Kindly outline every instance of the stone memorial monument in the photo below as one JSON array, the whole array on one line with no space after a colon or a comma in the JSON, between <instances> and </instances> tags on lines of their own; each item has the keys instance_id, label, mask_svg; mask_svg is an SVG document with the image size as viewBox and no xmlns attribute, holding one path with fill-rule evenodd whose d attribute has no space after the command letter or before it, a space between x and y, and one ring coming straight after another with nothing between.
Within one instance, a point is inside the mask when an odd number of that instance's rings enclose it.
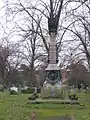
<instances>
[{"instance_id":1,"label":"stone memorial monument","mask_svg":"<svg viewBox=\"0 0 90 120\"><path fill-rule=\"evenodd\" d=\"M49 63L46 69L46 74L45 81L43 85L43 89L42 87L43 91L42 92L43 96L48 98L49 96L49 98L52 97L56 98L60 96L61 83L62 85L61 81L60 68L57 64L56 53L57 55L56 50L56 37L55 33L51 33L50 37L50 41L49 56L49 61L48 59Z\"/></svg>"},{"instance_id":2,"label":"stone memorial monument","mask_svg":"<svg viewBox=\"0 0 90 120\"><path fill-rule=\"evenodd\" d=\"M50 41L49 50L48 65L46 69L46 74L45 81L42 88L41 94L43 97L44 98L56 98L60 97L60 92L61 94L60 89L62 88L61 77L60 72L60 68L57 64L58 59L57 48L56 44L57 40L56 42L57 31L59 20L61 9L60 7L57 13L57 14L54 15L53 12L53 10L51 10L50 17L48 19L48 23L49 37ZM60 6L61 8L62 4L62 2ZM53 9L52 7L51 5L51 9Z\"/></svg>"}]
</instances>

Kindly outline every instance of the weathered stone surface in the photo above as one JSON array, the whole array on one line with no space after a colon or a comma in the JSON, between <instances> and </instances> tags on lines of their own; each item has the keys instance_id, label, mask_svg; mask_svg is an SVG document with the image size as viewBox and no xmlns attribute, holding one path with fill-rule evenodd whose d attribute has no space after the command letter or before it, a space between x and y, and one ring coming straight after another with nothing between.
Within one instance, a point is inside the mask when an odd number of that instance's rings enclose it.
<instances>
[{"instance_id":1,"label":"weathered stone surface","mask_svg":"<svg viewBox=\"0 0 90 120\"><path fill-rule=\"evenodd\" d=\"M56 65L58 64L48 64L48 68L47 66L46 71L49 70L60 70L60 67Z\"/></svg>"},{"instance_id":2,"label":"weathered stone surface","mask_svg":"<svg viewBox=\"0 0 90 120\"><path fill-rule=\"evenodd\" d=\"M53 32L50 36L50 42L49 55L49 59L51 64L56 64L56 36Z\"/></svg>"}]
</instances>

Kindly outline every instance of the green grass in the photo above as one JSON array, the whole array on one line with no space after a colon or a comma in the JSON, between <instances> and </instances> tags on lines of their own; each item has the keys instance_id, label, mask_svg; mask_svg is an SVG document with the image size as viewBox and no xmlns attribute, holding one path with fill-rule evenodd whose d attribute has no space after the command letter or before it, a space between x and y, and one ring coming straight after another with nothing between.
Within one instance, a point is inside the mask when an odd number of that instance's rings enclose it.
<instances>
[{"instance_id":1,"label":"green grass","mask_svg":"<svg viewBox=\"0 0 90 120\"><path fill-rule=\"evenodd\" d=\"M43 103L39 104L27 104L28 100L29 94L12 95L8 95L10 94L6 92L1 92L0 95L0 120L30 120L30 117L32 112L36 112L36 114L37 120L50 120L50 118L57 116L65 116L69 115L70 116L74 115L76 119L77 120L90 120L90 102L85 101L90 98L90 94L87 95L83 93L81 94L80 92L78 95L81 99L78 100L81 101L81 105L77 105L61 104Z\"/></svg>"}]
</instances>

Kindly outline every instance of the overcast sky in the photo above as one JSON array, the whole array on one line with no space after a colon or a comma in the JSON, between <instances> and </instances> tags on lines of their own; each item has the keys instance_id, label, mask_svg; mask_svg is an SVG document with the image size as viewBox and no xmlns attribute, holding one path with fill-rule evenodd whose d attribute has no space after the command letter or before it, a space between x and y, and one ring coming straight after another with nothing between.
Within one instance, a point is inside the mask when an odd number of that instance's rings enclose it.
<instances>
[{"instance_id":1,"label":"overcast sky","mask_svg":"<svg viewBox=\"0 0 90 120\"><path fill-rule=\"evenodd\" d=\"M1 33L2 29L3 19L3 15L4 17L5 12L3 8L5 4L3 3L5 3L4 0L0 0L0 39L2 35L2 31Z\"/></svg>"},{"instance_id":2,"label":"overcast sky","mask_svg":"<svg viewBox=\"0 0 90 120\"><path fill-rule=\"evenodd\" d=\"M0 18L1 20L1 16L2 16L4 11L3 11L2 7L3 8L5 4L4 5L4 0L0 0Z\"/></svg>"},{"instance_id":3,"label":"overcast sky","mask_svg":"<svg viewBox=\"0 0 90 120\"><path fill-rule=\"evenodd\" d=\"M0 9L4 4L3 0L0 0Z\"/></svg>"},{"instance_id":4,"label":"overcast sky","mask_svg":"<svg viewBox=\"0 0 90 120\"><path fill-rule=\"evenodd\" d=\"M6 12L6 5L8 1L9 0L0 0L0 42L4 40L3 38L5 37L5 36L6 31L8 34L6 27L6 14L5 16Z\"/></svg>"}]
</instances>

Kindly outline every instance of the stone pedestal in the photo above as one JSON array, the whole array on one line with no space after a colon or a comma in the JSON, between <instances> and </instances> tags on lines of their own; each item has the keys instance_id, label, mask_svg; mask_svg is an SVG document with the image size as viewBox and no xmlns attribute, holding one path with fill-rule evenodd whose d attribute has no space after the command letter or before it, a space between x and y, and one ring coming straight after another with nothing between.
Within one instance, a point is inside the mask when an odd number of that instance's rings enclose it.
<instances>
[{"instance_id":1,"label":"stone pedestal","mask_svg":"<svg viewBox=\"0 0 90 120\"><path fill-rule=\"evenodd\" d=\"M41 93L42 98L62 98L63 97L62 94L62 85L61 81L60 68L56 65L58 64L49 64L47 68L46 69L46 76L45 81L42 88Z\"/></svg>"}]
</instances>

